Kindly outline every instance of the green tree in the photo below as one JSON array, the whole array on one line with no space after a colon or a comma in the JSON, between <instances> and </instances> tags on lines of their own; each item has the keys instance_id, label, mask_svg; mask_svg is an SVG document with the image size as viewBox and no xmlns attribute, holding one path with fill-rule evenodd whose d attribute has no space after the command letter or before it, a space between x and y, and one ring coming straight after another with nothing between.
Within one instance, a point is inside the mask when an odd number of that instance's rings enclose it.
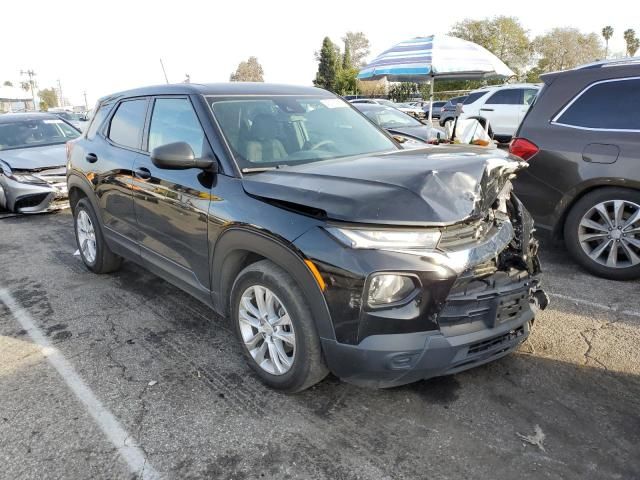
<instances>
[{"instance_id":1,"label":"green tree","mask_svg":"<svg viewBox=\"0 0 640 480\"><path fill-rule=\"evenodd\" d=\"M628 29L623 33L626 44L626 54L629 56L634 56L636 52L640 46L640 40L636 37L634 29Z\"/></svg>"},{"instance_id":2,"label":"green tree","mask_svg":"<svg viewBox=\"0 0 640 480\"><path fill-rule=\"evenodd\" d=\"M536 67L538 75L546 72L569 69L587 63L592 62L603 57L604 50L599 36L594 33L584 34L574 28L555 28L543 35L536 37L531 44L538 59Z\"/></svg>"},{"instance_id":3,"label":"green tree","mask_svg":"<svg viewBox=\"0 0 640 480\"><path fill-rule=\"evenodd\" d=\"M53 88L49 88L38 91L38 95L40 98L40 108L43 110L48 110L49 108L58 107L58 99L56 90Z\"/></svg>"},{"instance_id":4,"label":"green tree","mask_svg":"<svg viewBox=\"0 0 640 480\"><path fill-rule=\"evenodd\" d=\"M344 52L342 58L342 69L345 70L351 69L353 65L351 55L350 46L348 42L349 41L345 41L345 47Z\"/></svg>"},{"instance_id":5,"label":"green tree","mask_svg":"<svg viewBox=\"0 0 640 480\"><path fill-rule=\"evenodd\" d=\"M263 77L264 73L262 67L255 56L251 56L247 61L241 61L235 72L230 75L230 81L235 82L265 82Z\"/></svg>"},{"instance_id":6,"label":"green tree","mask_svg":"<svg viewBox=\"0 0 640 480\"><path fill-rule=\"evenodd\" d=\"M531 56L530 43L527 30L522 26L516 17L497 16L493 18L480 20L466 19L453 25L449 34L456 37L476 43L482 46L491 52L517 73L522 73L529 63Z\"/></svg>"},{"instance_id":7,"label":"green tree","mask_svg":"<svg viewBox=\"0 0 640 480\"><path fill-rule=\"evenodd\" d=\"M316 77L313 82L315 86L334 92L336 91L337 76L340 64L339 59L340 58L337 54L337 48L330 39L329 37L324 37L323 44L319 56L318 70L316 74Z\"/></svg>"},{"instance_id":8,"label":"green tree","mask_svg":"<svg viewBox=\"0 0 640 480\"><path fill-rule=\"evenodd\" d=\"M8 81L4 81L3 85L5 86L12 87L13 85L13 83L12 82L7 80Z\"/></svg>"},{"instance_id":9,"label":"green tree","mask_svg":"<svg viewBox=\"0 0 640 480\"><path fill-rule=\"evenodd\" d=\"M357 68L362 67L365 63L366 58L370 52L370 43L364 32L347 32L342 39L345 45L349 45L350 55L350 61L351 65Z\"/></svg>"},{"instance_id":10,"label":"green tree","mask_svg":"<svg viewBox=\"0 0 640 480\"><path fill-rule=\"evenodd\" d=\"M605 58L609 57L608 56L608 51L609 41L613 35L614 31L612 27L610 26L605 26L602 30L602 35L605 40Z\"/></svg>"}]
</instances>

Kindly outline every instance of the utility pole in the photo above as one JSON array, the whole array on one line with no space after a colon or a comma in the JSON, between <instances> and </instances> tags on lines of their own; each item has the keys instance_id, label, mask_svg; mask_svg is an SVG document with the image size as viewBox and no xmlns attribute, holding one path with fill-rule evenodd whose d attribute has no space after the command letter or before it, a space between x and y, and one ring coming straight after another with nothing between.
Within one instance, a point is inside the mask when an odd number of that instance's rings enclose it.
<instances>
[{"instance_id":1,"label":"utility pole","mask_svg":"<svg viewBox=\"0 0 640 480\"><path fill-rule=\"evenodd\" d=\"M85 104L85 110L88 111L87 93L86 91L85 91L83 92Z\"/></svg>"},{"instance_id":2,"label":"utility pole","mask_svg":"<svg viewBox=\"0 0 640 480\"><path fill-rule=\"evenodd\" d=\"M59 95L59 103L58 101L60 107L64 107L64 105L63 94L60 80L59 79L57 80Z\"/></svg>"},{"instance_id":3,"label":"utility pole","mask_svg":"<svg viewBox=\"0 0 640 480\"><path fill-rule=\"evenodd\" d=\"M33 102L34 110L37 110L36 100L35 93L35 83L33 79L33 78L36 74L34 71L29 69L30 70L25 71L21 70L19 75L28 75L29 79L29 84L30 84Z\"/></svg>"}]
</instances>

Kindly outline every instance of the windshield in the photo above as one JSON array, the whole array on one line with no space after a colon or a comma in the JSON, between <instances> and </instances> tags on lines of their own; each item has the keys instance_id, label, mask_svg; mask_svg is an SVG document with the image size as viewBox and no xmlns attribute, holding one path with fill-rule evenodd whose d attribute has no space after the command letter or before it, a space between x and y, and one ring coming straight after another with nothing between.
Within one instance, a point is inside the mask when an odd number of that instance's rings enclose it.
<instances>
[{"instance_id":1,"label":"windshield","mask_svg":"<svg viewBox=\"0 0 640 480\"><path fill-rule=\"evenodd\" d=\"M4 123L0 123L0 150L6 150L65 143L80 136L79 132L63 121L58 119L41 119L35 120L31 119L29 120L20 120Z\"/></svg>"},{"instance_id":2,"label":"windshield","mask_svg":"<svg viewBox=\"0 0 640 480\"><path fill-rule=\"evenodd\" d=\"M349 104L340 99L331 97L281 96L255 96L257 97L209 98L210 105L215 116L240 168L257 168L281 165L291 165L328 159L394 150L398 148L388 137L355 111Z\"/></svg>"},{"instance_id":3,"label":"windshield","mask_svg":"<svg viewBox=\"0 0 640 480\"><path fill-rule=\"evenodd\" d=\"M414 118L392 107L380 107L382 108L368 109L363 112L369 118L377 124L385 128L403 127L412 126L421 126L423 124Z\"/></svg>"}]
</instances>

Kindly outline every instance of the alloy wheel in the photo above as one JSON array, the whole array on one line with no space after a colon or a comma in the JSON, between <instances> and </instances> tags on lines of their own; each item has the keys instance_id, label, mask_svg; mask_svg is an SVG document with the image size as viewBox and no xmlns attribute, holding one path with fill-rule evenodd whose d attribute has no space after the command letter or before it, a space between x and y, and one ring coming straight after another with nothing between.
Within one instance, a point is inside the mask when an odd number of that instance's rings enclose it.
<instances>
[{"instance_id":1,"label":"alloy wheel","mask_svg":"<svg viewBox=\"0 0 640 480\"><path fill-rule=\"evenodd\" d=\"M640 205L626 200L609 200L597 204L587 211L580 221L578 229L578 237L582 250L592 261L609 268L628 268L640 264Z\"/></svg>"},{"instance_id":2,"label":"alloy wheel","mask_svg":"<svg viewBox=\"0 0 640 480\"><path fill-rule=\"evenodd\" d=\"M276 295L269 288L259 285L253 285L245 290L241 296L238 312L238 320L243 341L254 361L265 371L274 375L282 375L290 370L295 359L296 347L294 328L289 315L284 305Z\"/></svg>"},{"instance_id":3,"label":"alloy wheel","mask_svg":"<svg viewBox=\"0 0 640 480\"><path fill-rule=\"evenodd\" d=\"M94 226L88 213L84 210L80 210L76 219L76 227L79 247L86 261L92 264L96 261L96 238Z\"/></svg>"}]
</instances>

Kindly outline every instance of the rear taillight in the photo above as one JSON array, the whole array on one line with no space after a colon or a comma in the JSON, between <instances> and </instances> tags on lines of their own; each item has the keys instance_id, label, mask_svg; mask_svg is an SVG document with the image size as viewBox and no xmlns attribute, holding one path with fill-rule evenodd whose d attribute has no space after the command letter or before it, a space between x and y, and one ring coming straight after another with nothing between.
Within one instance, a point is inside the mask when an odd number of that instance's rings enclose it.
<instances>
[{"instance_id":1,"label":"rear taillight","mask_svg":"<svg viewBox=\"0 0 640 480\"><path fill-rule=\"evenodd\" d=\"M534 143L524 138L514 138L511 142L509 148L510 153L514 155L518 156L524 160L527 161L537 153L538 153L539 149Z\"/></svg>"}]
</instances>

